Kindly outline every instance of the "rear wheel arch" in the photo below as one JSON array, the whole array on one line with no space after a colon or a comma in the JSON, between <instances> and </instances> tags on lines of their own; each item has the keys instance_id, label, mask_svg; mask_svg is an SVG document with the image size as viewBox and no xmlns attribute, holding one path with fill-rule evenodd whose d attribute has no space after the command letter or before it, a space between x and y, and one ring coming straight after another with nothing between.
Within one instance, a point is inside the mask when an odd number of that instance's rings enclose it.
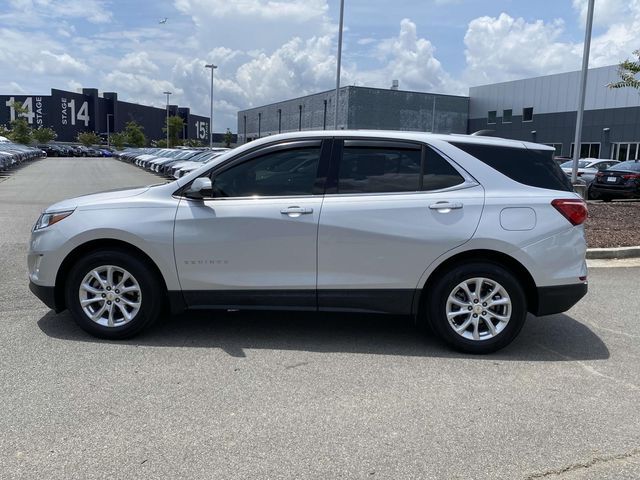
<instances>
[{"instance_id":1,"label":"rear wheel arch","mask_svg":"<svg viewBox=\"0 0 640 480\"><path fill-rule=\"evenodd\" d=\"M444 273L459 265L471 262L484 262L500 266L511 272L522 284L527 303L527 310L531 312L537 310L538 300L537 287L533 278L529 272L519 261L504 253L492 250L477 249L462 252L451 257L442 262L429 276L423 287L419 292L419 298L415 299L414 304L414 313L417 320L424 318L427 298L435 283Z\"/></svg>"},{"instance_id":2,"label":"rear wheel arch","mask_svg":"<svg viewBox=\"0 0 640 480\"><path fill-rule=\"evenodd\" d=\"M163 295L166 299L168 290L165 279L157 265L143 250L125 241L114 239L100 239L87 242L78 246L74 249L66 256L57 272L54 291L55 299L56 311L61 311L67 308L65 297L65 288L68 275L72 267L79 259L88 254L96 251L119 250L134 255L143 261L160 280L164 291Z\"/></svg>"}]
</instances>

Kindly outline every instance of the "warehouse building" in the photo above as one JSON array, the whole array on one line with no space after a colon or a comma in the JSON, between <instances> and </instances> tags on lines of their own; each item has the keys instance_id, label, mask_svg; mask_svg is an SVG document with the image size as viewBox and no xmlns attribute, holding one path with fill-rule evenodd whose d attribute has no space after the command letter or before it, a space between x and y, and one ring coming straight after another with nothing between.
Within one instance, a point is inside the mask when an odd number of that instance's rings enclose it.
<instances>
[{"instance_id":1,"label":"warehouse building","mask_svg":"<svg viewBox=\"0 0 640 480\"><path fill-rule=\"evenodd\" d=\"M338 116L338 129L386 129L420 131L440 133L471 133L481 131L496 136L548 144L555 147L558 155L572 155L578 99L579 72L570 72L469 88L469 97L397 90L397 83L390 89L383 89L351 86L340 89ZM633 89L610 89L607 85L618 80L618 66L614 65L589 70L587 88L582 143L580 149L581 157L612 158L623 160L640 158L640 93ZM238 139L240 143L281 132L327 129L333 129L335 115L334 90L240 111L238 115Z\"/></svg>"},{"instance_id":2,"label":"warehouse building","mask_svg":"<svg viewBox=\"0 0 640 480\"><path fill-rule=\"evenodd\" d=\"M167 109L120 101L116 92L106 92L100 95L97 89L84 88L79 92L74 92L52 89L50 95L0 95L0 125L7 125L17 116L13 106L14 102L20 102L27 110L25 117L32 128L47 127L52 128L57 134L57 141L74 142L79 132L91 131L104 136L108 133L123 131L127 122L134 121L143 126L146 137L150 140L163 139L166 135L162 130L166 122ZM208 142L209 126L209 118L192 114L190 109L169 104L169 115L182 117L184 126L181 138Z\"/></svg>"},{"instance_id":3,"label":"warehouse building","mask_svg":"<svg viewBox=\"0 0 640 480\"><path fill-rule=\"evenodd\" d=\"M338 115L338 129L397 129L419 131L431 131L439 133L467 133L468 97L396 90L351 86L340 88ZM331 129L335 128L335 90L332 90L238 112L238 139L239 143L274 134L295 131Z\"/></svg>"},{"instance_id":4,"label":"warehouse building","mask_svg":"<svg viewBox=\"0 0 640 480\"><path fill-rule=\"evenodd\" d=\"M485 129L494 131L496 136L548 144L555 147L558 155L572 155L578 102L580 72L577 71L469 88L469 132ZM607 86L619 79L616 65L591 69L588 73L583 128L580 152L581 158L611 158L623 160L640 158L640 93L632 88L612 89Z\"/></svg>"}]
</instances>

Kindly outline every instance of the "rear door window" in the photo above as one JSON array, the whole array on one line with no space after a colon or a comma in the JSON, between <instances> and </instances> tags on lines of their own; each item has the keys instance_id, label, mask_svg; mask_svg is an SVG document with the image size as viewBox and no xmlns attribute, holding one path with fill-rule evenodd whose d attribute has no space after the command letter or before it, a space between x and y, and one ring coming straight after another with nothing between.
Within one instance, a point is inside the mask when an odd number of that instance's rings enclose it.
<instances>
[{"instance_id":1,"label":"rear door window","mask_svg":"<svg viewBox=\"0 0 640 480\"><path fill-rule=\"evenodd\" d=\"M393 142L376 141L369 143L361 141L345 141L338 169L337 193L347 194L362 193L388 193L443 189L463 183L464 179L448 161L432 149L416 144Z\"/></svg>"},{"instance_id":2,"label":"rear door window","mask_svg":"<svg viewBox=\"0 0 640 480\"><path fill-rule=\"evenodd\" d=\"M454 146L466 152L499 172L515 181L528 186L555 190L572 191L573 189L567 176L553 159L554 151L507 147L492 145L457 142L449 142Z\"/></svg>"}]
</instances>

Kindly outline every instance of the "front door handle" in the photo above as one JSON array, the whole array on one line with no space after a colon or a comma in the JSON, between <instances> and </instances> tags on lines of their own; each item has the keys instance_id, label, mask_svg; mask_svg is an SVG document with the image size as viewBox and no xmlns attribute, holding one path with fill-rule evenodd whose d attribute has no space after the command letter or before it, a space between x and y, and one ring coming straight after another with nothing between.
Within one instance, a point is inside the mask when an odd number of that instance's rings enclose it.
<instances>
[{"instance_id":1,"label":"front door handle","mask_svg":"<svg viewBox=\"0 0 640 480\"><path fill-rule=\"evenodd\" d=\"M313 214L313 208L307 207L292 206L285 208L281 209L281 214L294 218L307 214Z\"/></svg>"},{"instance_id":2,"label":"front door handle","mask_svg":"<svg viewBox=\"0 0 640 480\"><path fill-rule=\"evenodd\" d=\"M441 213L447 213L455 209L462 209L464 205L460 202L452 202L442 201L429 205L429 209L436 210Z\"/></svg>"}]
</instances>

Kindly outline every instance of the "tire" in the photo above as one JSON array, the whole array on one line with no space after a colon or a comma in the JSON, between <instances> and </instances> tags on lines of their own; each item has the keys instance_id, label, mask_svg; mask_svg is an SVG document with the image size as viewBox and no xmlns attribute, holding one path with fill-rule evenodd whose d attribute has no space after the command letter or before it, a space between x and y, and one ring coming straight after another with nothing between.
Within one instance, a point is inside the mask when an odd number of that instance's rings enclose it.
<instances>
[{"instance_id":1,"label":"tire","mask_svg":"<svg viewBox=\"0 0 640 480\"><path fill-rule=\"evenodd\" d=\"M601 195L600 198L603 202L611 202L613 198L607 195Z\"/></svg>"},{"instance_id":2,"label":"tire","mask_svg":"<svg viewBox=\"0 0 640 480\"><path fill-rule=\"evenodd\" d=\"M587 199L596 200L597 200L600 198L600 194L593 192L592 188L590 186L587 191Z\"/></svg>"},{"instance_id":3,"label":"tire","mask_svg":"<svg viewBox=\"0 0 640 480\"><path fill-rule=\"evenodd\" d=\"M488 354L503 348L513 341L523 327L527 313L526 298L521 284L511 272L499 264L487 262L476 262L455 266L439 279L428 294L426 308L427 319L433 331L444 341L453 348L462 352L476 354ZM480 299L475 299L476 279L482 279ZM460 315L453 315L450 323L448 319L448 313L454 314L460 310ZM454 329L454 325L461 329L459 334ZM492 308L491 301L498 302ZM488 324L493 325L493 333ZM488 296L493 288L493 295Z\"/></svg>"},{"instance_id":4,"label":"tire","mask_svg":"<svg viewBox=\"0 0 640 480\"><path fill-rule=\"evenodd\" d=\"M148 264L125 251L113 249L91 252L77 262L70 270L65 287L66 304L76 322L82 329L95 336L107 339L120 339L129 338L135 335L158 319L165 301L164 287L157 275ZM85 307L81 303L81 297L85 302ZM90 316L91 312L95 315L93 320ZM97 272L99 279L92 272Z\"/></svg>"}]
</instances>

